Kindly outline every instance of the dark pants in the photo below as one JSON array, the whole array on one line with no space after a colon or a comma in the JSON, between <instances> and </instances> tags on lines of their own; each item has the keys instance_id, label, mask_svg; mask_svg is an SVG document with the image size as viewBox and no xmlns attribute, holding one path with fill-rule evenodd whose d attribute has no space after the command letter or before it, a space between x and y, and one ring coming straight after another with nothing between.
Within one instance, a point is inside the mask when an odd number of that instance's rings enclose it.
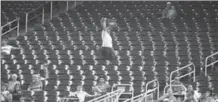
<instances>
[{"instance_id":1,"label":"dark pants","mask_svg":"<svg viewBox=\"0 0 218 102\"><path fill-rule=\"evenodd\" d=\"M113 49L108 47L102 47L101 50L102 56L103 56L105 60L110 60L110 61L114 59L115 55Z\"/></svg>"},{"instance_id":2,"label":"dark pants","mask_svg":"<svg viewBox=\"0 0 218 102\"><path fill-rule=\"evenodd\" d=\"M178 101L179 98L182 102L183 102L185 97L184 95L174 95Z\"/></svg>"},{"instance_id":3,"label":"dark pants","mask_svg":"<svg viewBox=\"0 0 218 102\"><path fill-rule=\"evenodd\" d=\"M13 100L19 101L21 97L21 95L13 95Z\"/></svg>"}]
</instances>

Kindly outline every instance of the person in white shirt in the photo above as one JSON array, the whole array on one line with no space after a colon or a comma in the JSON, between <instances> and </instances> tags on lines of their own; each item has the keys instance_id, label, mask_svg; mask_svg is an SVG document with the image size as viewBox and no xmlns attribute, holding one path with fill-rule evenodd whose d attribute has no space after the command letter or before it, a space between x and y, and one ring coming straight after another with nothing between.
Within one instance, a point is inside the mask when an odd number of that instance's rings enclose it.
<instances>
[{"instance_id":1,"label":"person in white shirt","mask_svg":"<svg viewBox=\"0 0 218 102\"><path fill-rule=\"evenodd\" d=\"M19 77L15 74L12 74L11 77L11 79L8 83L8 90L11 92L13 92L15 88L15 85L18 85L16 84L20 85L20 82L16 79Z\"/></svg>"},{"instance_id":2,"label":"person in white shirt","mask_svg":"<svg viewBox=\"0 0 218 102\"><path fill-rule=\"evenodd\" d=\"M214 98L214 102L218 102L218 94L215 94Z\"/></svg>"},{"instance_id":3,"label":"person in white shirt","mask_svg":"<svg viewBox=\"0 0 218 102\"><path fill-rule=\"evenodd\" d=\"M112 27L107 25L111 22L106 22L109 21L107 18L103 18L102 17L101 22L103 29L101 34L102 40L102 45L101 52L105 60L113 60L115 56L113 46L112 38L110 34L111 34Z\"/></svg>"},{"instance_id":4,"label":"person in white shirt","mask_svg":"<svg viewBox=\"0 0 218 102\"><path fill-rule=\"evenodd\" d=\"M83 92L83 87L81 86L77 86L77 91L75 92L70 92L69 96L73 96L78 98L79 100L79 102L85 102L85 98L88 97L93 97L96 95L91 95L84 91Z\"/></svg>"},{"instance_id":5,"label":"person in white shirt","mask_svg":"<svg viewBox=\"0 0 218 102\"><path fill-rule=\"evenodd\" d=\"M167 93L159 98L158 101L169 102L178 102L172 91L173 90L169 88L167 91Z\"/></svg>"},{"instance_id":6,"label":"person in white shirt","mask_svg":"<svg viewBox=\"0 0 218 102\"><path fill-rule=\"evenodd\" d=\"M105 82L105 80L102 76L101 78L100 76L99 81L97 85L92 87L92 91L98 96L103 95L107 93L109 88L111 88L111 86Z\"/></svg>"},{"instance_id":7,"label":"person in white shirt","mask_svg":"<svg viewBox=\"0 0 218 102\"><path fill-rule=\"evenodd\" d=\"M3 83L1 83L1 100L0 101L3 102L12 102L12 95L7 89L7 85Z\"/></svg>"},{"instance_id":8,"label":"person in white shirt","mask_svg":"<svg viewBox=\"0 0 218 102\"><path fill-rule=\"evenodd\" d=\"M177 13L175 7L176 6L171 6L171 7L168 11L168 13L167 18L171 19L175 19L177 15Z\"/></svg>"},{"instance_id":9,"label":"person in white shirt","mask_svg":"<svg viewBox=\"0 0 218 102\"><path fill-rule=\"evenodd\" d=\"M10 46L12 45L7 45L5 39L4 41L3 39L1 48L1 52L3 55L7 55L10 54L12 50L16 49L20 49L21 48Z\"/></svg>"},{"instance_id":10,"label":"person in white shirt","mask_svg":"<svg viewBox=\"0 0 218 102\"><path fill-rule=\"evenodd\" d=\"M39 74L35 74L32 76L32 80L33 79L28 88L29 91L41 91L43 87L43 86L40 75Z\"/></svg>"},{"instance_id":11,"label":"person in white shirt","mask_svg":"<svg viewBox=\"0 0 218 102\"><path fill-rule=\"evenodd\" d=\"M190 83L190 85L188 85L187 92L186 96L187 94L186 98L187 97L185 101L186 102L198 102L200 98L200 93L193 89L193 87Z\"/></svg>"}]
</instances>

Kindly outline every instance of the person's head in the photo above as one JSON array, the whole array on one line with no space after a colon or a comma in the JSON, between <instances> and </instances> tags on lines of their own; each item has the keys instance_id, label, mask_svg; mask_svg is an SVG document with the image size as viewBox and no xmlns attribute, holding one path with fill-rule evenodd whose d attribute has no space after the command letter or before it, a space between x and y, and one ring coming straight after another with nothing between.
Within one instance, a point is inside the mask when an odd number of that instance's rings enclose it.
<instances>
[{"instance_id":1,"label":"person's head","mask_svg":"<svg viewBox=\"0 0 218 102\"><path fill-rule=\"evenodd\" d=\"M167 2L167 7L170 8L172 4L170 3L172 2Z\"/></svg>"},{"instance_id":2,"label":"person's head","mask_svg":"<svg viewBox=\"0 0 218 102\"><path fill-rule=\"evenodd\" d=\"M48 64L46 63L42 65L44 66L42 67L48 67Z\"/></svg>"},{"instance_id":3,"label":"person's head","mask_svg":"<svg viewBox=\"0 0 218 102\"><path fill-rule=\"evenodd\" d=\"M102 77L99 78L99 83L105 83L105 79Z\"/></svg>"},{"instance_id":4,"label":"person's head","mask_svg":"<svg viewBox=\"0 0 218 102\"><path fill-rule=\"evenodd\" d=\"M82 91L83 89L84 88L80 85L78 86L77 87L77 91Z\"/></svg>"},{"instance_id":5,"label":"person's head","mask_svg":"<svg viewBox=\"0 0 218 102\"><path fill-rule=\"evenodd\" d=\"M177 82L175 83L180 82L178 77L175 77L174 82Z\"/></svg>"},{"instance_id":6,"label":"person's head","mask_svg":"<svg viewBox=\"0 0 218 102\"><path fill-rule=\"evenodd\" d=\"M190 84L189 84L187 89L189 90L193 90L193 86Z\"/></svg>"},{"instance_id":7,"label":"person's head","mask_svg":"<svg viewBox=\"0 0 218 102\"><path fill-rule=\"evenodd\" d=\"M209 97L211 93L209 92L211 91L206 91L205 96L205 97Z\"/></svg>"},{"instance_id":8,"label":"person's head","mask_svg":"<svg viewBox=\"0 0 218 102\"><path fill-rule=\"evenodd\" d=\"M33 82L39 81L40 80L39 77L40 77L39 74L34 74L32 77Z\"/></svg>"},{"instance_id":9,"label":"person's head","mask_svg":"<svg viewBox=\"0 0 218 102\"><path fill-rule=\"evenodd\" d=\"M17 81L17 77L18 77L16 74L12 74L12 81Z\"/></svg>"},{"instance_id":10,"label":"person's head","mask_svg":"<svg viewBox=\"0 0 218 102\"><path fill-rule=\"evenodd\" d=\"M174 10L175 10L175 6L171 6L171 9Z\"/></svg>"},{"instance_id":11,"label":"person's head","mask_svg":"<svg viewBox=\"0 0 218 102\"><path fill-rule=\"evenodd\" d=\"M172 94L172 89L170 88L169 87L167 91L168 95L172 95L173 93Z\"/></svg>"},{"instance_id":12,"label":"person's head","mask_svg":"<svg viewBox=\"0 0 218 102\"><path fill-rule=\"evenodd\" d=\"M46 70L48 68L48 64L46 63L44 63L41 67L41 69Z\"/></svg>"},{"instance_id":13,"label":"person's head","mask_svg":"<svg viewBox=\"0 0 218 102\"><path fill-rule=\"evenodd\" d=\"M5 39L3 40L2 41L2 46L6 45L7 43Z\"/></svg>"},{"instance_id":14,"label":"person's head","mask_svg":"<svg viewBox=\"0 0 218 102\"><path fill-rule=\"evenodd\" d=\"M100 20L102 20L106 18L107 17L101 17Z\"/></svg>"}]
</instances>

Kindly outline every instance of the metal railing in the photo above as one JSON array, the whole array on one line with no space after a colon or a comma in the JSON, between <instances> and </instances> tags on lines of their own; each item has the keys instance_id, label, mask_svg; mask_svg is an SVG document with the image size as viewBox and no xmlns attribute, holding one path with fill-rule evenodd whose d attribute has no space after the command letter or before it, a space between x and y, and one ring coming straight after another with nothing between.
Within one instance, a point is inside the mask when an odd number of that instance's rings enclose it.
<instances>
[{"instance_id":1,"label":"metal railing","mask_svg":"<svg viewBox=\"0 0 218 102\"><path fill-rule=\"evenodd\" d=\"M68 97L65 97L61 98L57 101L60 102L68 102L66 101L71 100L76 101L80 99L76 98L72 98Z\"/></svg>"},{"instance_id":2,"label":"metal railing","mask_svg":"<svg viewBox=\"0 0 218 102\"><path fill-rule=\"evenodd\" d=\"M188 68L192 66L194 67L194 70L193 71L189 71L188 73L181 76L178 76L179 80L180 79L184 77L189 75L194 74L193 76L193 80L195 83L195 79L196 75L195 76L196 69L194 64L192 63L189 64L176 70L171 72L170 77L170 86L172 86L172 81L173 83L172 77L174 73L176 73L181 70Z\"/></svg>"},{"instance_id":3,"label":"metal railing","mask_svg":"<svg viewBox=\"0 0 218 102\"><path fill-rule=\"evenodd\" d=\"M53 15L53 1L51 1L50 4L50 21L52 19Z\"/></svg>"},{"instance_id":4,"label":"metal railing","mask_svg":"<svg viewBox=\"0 0 218 102\"><path fill-rule=\"evenodd\" d=\"M218 63L218 60L216 60L212 62L211 61L208 65L208 59L215 56L216 55L218 55L218 52L216 52L206 57L205 62L205 68L204 66L205 70L205 75L206 77L208 72L207 71L208 67L214 65L216 63Z\"/></svg>"},{"instance_id":5,"label":"metal railing","mask_svg":"<svg viewBox=\"0 0 218 102\"><path fill-rule=\"evenodd\" d=\"M52 0L50 3L50 21L52 19L53 15L53 4L54 4ZM70 10L69 9L69 6L70 4L68 0L66 2L66 11ZM74 5L75 5L77 1L74 1ZM57 0L57 2L58 2L58 1Z\"/></svg>"},{"instance_id":6,"label":"metal railing","mask_svg":"<svg viewBox=\"0 0 218 102\"><path fill-rule=\"evenodd\" d=\"M15 29L17 29L17 36L19 36L19 31L20 27L19 22L20 18L16 18L18 19L13 20L2 26L1 27L1 36L3 36L12 31ZM4 27L6 27L12 25L12 23L14 23L17 22L17 25L15 27L11 28L8 30L4 32L2 31Z\"/></svg>"},{"instance_id":7,"label":"metal railing","mask_svg":"<svg viewBox=\"0 0 218 102\"><path fill-rule=\"evenodd\" d=\"M25 20L26 18L25 23L26 23L25 26L25 32L27 32L28 26L28 22L39 16L42 16L42 25L44 22L44 5L42 5L38 7L29 12L26 13L26 17ZM42 8L42 12L41 12L38 14L34 15L34 17L29 18L30 13L35 13L39 10L41 10Z\"/></svg>"},{"instance_id":8,"label":"metal railing","mask_svg":"<svg viewBox=\"0 0 218 102\"><path fill-rule=\"evenodd\" d=\"M66 3L66 11L70 10L69 9L69 1L67 0Z\"/></svg>"},{"instance_id":9,"label":"metal railing","mask_svg":"<svg viewBox=\"0 0 218 102\"><path fill-rule=\"evenodd\" d=\"M134 89L132 85L130 84L115 84L112 86L112 90L111 91L113 92L115 88L119 89L120 88L124 89L124 92L121 94L126 95L131 95L130 101L131 100L133 100L134 94ZM127 99L130 99L128 98L119 98L119 102L120 100L123 101ZM127 87L129 87L129 90L126 90Z\"/></svg>"},{"instance_id":10,"label":"metal railing","mask_svg":"<svg viewBox=\"0 0 218 102\"><path fill-rule=\"evenodd\" d=\"M141 94L134 97L133 98L132 100L130 99L123 101L126 102L143 102L143 100L146 102L148 96L152 95L152 91L153 92L157 91L157 98L159 98L159 82L156 78L155 80L150 81L146 84L146 88L144 93ZM148 85L153 84L151 83L156 83L157 84L155 88L151 89L148 89Z\"/></svg>"},{"instance_id":11,"label":"metal railing","mask_svg":"<svg viewBox=\"0 0 218 102\"><path fill-rule=\"evenodd\" d=\"M118 100L120 96L120 95L125 91L120 89L115 91L114 91L106 94L98 97L87 102L118 102Z\"/></svg>"},{"instance_id":12,"label":"metal railing","mask_svg":"<svg viewBox=\"0 0 218 102\"><path fill-rule=\"evenodd\" d=\"M151 96L148 94L152 92L155 92L157 89L157 98L159 98L159 81L156 79L153 80L148 82L146 85L145 91L146 91L144 95L140 100L139 102L143 102L141 101L145 100L145 102L147 101L147 96ZM150 90L150 91L149 93L148 87L149 84L153 84L151 83L156 84L156 87ZM153 97L152 96L152 98L153 98Z\"/></svg>"},{"instance_id":13,"label":"metal railing","mask_svg":"<svg viewBox=\"0 0 218 102\"><path fill-rule=\"evenodd\" d=\"M141 94L140 94L136 96L135 95L132 99L128 99L123 102L133 102L138 99L144 96L145 93Z\"/></svg>"}]
</instances>

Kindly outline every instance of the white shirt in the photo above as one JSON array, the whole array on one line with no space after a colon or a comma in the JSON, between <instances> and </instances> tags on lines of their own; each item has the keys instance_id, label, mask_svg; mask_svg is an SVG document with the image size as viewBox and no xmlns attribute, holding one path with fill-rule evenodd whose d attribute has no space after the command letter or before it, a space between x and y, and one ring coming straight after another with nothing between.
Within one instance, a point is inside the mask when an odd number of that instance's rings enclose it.
<instances>
[{"instance_id":1,"label":"white shirt","mask_svg":"<svg viewBox=\"0 0 218 102\"><path fill-rule=\"evenodd\" d=\"M168 17L171 18L176 16L176 10L172 9L171 8L168 12Z\"/></svg>"},{"instance_id":2,"label":"white shirt","mask_svg":"<svg viewBox=\"0 0 218 102\"><path fill-rule=\"evenodd\" d=\"M5 101L7 99L5 99L8 93L9 94L11 93L8 91L4 91L2 92L1 93L1 100L0 101Z\"/></svg>"},{"instance_id":3,"label":"white shirt","mask_svg":"<svg viewBox=\"0 0 218 102\"><path fill-rule=\"evenodd\" d=\"M194 92L194 97L199 100L201 96L201 94L199 92L195 91Z\"/></svg>"},{"instance_id":4,"label":"white shirt","mask_svg":"<svg viewBox=\"0 0 218 102\"><path fill-rule=\"evenodd\" d=\"M16 84L19 84L20 86L20 82L18 81L13 82L15 81L9 81L8 84L8 90L13 91Z\"/></svg>"},{"instance_id":5,"label":"white shirt","mask_svg":"<svg viewBox=\"0 0 218 102\"><path fill-rule=\"evenodd\" d=\"M85 100L86 95L87 96L91 96L89 94L84 91L78 91L80 92L76 91L78 92L70 92L70 95L68 96L77 96L79 100L79 102L84 102Z\"/></svg>"},{"instance_id":6,"label":"white shirt","mask_svg":"<svg viewBox=\"0 0 218 102\"><path fill-rule=\"evenodd\" d=\"M112 41L112 36L111 38L110 33L109 35L107 31L103 30L102 33L102 47L106 47L113 48Z\"/></svg>"},{"instance_id":7,"label":"white shirt","mask_svg":"<svg viewBox=\"0 0 218 102\"><path fill-rule=\"evenodd\" d=\"M13 46L7 45L1 47L2 52L6 52L4 53L9 54L11 53L11 48L12 50Z\"/></svg>"}]
</instances>

